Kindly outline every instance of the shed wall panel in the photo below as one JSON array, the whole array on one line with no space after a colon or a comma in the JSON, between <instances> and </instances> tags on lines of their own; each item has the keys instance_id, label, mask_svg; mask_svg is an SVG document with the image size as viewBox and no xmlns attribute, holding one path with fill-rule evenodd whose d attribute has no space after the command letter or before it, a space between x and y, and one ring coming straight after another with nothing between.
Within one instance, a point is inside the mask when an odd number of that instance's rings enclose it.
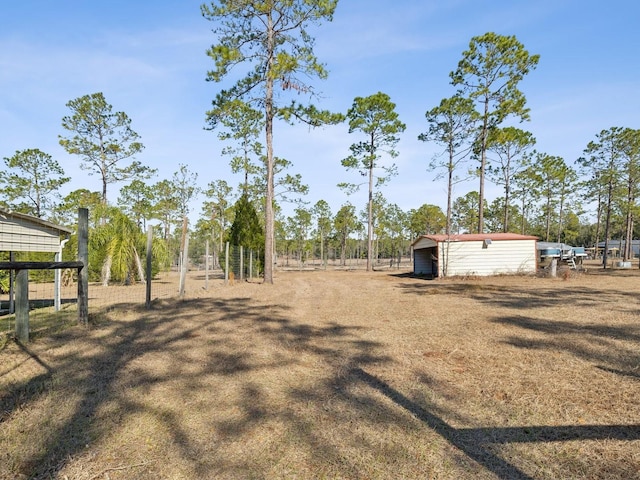
<instances>
[{"instance_id":1,"label":"shed wall panel","mask_svg":"<svg viewBox=\"0 0 640 480\"><path fill-rule=\"evenodd\" d=\"M33 252L58 252L60 244L60 233L58 230L44 226L23 223L16 220L3 220L0 221L0 251L12 251L16 252L20 251Z\"/></svg>"},{"instance_id":2,"label":"shed wall panel","mask_svg":"<svg viewBox=\"0 0 640 480\"><path fill-rule=\"evenodd\" d=\"M440 275L446 276L469 275L475 275L482 276L509 273L536 273L536 240L514 240L512 241L495 241L483 249L483 241L457 242L439 242L439 263Z\"/></svg>"}]
</instances>

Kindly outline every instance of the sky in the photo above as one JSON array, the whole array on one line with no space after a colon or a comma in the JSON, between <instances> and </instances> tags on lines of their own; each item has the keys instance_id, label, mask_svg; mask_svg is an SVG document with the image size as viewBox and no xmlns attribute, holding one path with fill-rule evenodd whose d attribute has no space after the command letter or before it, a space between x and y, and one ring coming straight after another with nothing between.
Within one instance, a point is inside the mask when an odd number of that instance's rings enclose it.
<instances>
[{"instance_id":1,"label":"sky","mask_svg":"<svg viewBox=\"0 0 640 480\"><path fill-rule=\"evenodd\" d=\"M389 95L406 127L396 148L398 173L381 191L388 201L407 211L427 203L446 208L446 184L426 167L443 147L419 141L417 136L428 129L425 113L456 92L448 76L457 66L472 37L489 32L516 36L530 54L540 54L539 65L519 84L530 109L531 120L517 126L534 134L537 150L559 157L572 164L601 130L616 126L639 128L640 105L640 28L640 2L633 0L593 1L589 0L340 0L332 22L313 28L316 55L330 73L326 80L310 80L318 94L317 107L345 113L355 98L383 92ZM71 114L66 102L87 94L102 92L115 111L126 112L146 149L135 159L159 172L150 182L170 179L181 163L197 174L199 188L221 178L236 187L242 178L232 174L216 133L206 129L205 115L221 85L204 80L213 63L205 52L215 41L212 23L201 16L199 0L112 0L106 3L89 0L0 0L0 158L11 157L16 151L35 147L52 156L72 179L60 192L63 196L79 188L101 191L100 177L80 169L80 158L66 153L57 140L68 133L61 126L62 117ZM366 202L366 190L349 196L337 187L338 182L360 182L358 173L345 170L340 161L349 155L349 146L362 138L348 132L347 124L315 129L277 124L274 133L274 154L294 163L289 173L300 173L310 192L304 199L311 205L324 198L335 213L347 201L362 209ZM478 189L478 179L456 185L455 197ZM192 202L190 217L195 220L201 214L202 196ZM486 198L490 202L501 194L500 187L487 184ZM109 186L109 202L116 202L119 185ZM293 206L282 205L284 214L291 214Z\"/></svg>"}]
</instances>

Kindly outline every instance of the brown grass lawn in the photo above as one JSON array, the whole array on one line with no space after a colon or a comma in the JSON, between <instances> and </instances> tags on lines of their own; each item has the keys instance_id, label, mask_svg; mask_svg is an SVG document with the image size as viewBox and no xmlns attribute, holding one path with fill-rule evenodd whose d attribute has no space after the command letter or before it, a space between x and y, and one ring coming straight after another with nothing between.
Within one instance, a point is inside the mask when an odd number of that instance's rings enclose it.
<instances>
[{"instance_id":1,"label":"brown grass lawn","mask_svg":"<svg viewBox=\"0 0 640 480\"><path fill-rule=\"evenodd\" d=\"M490 479L640 479L640 272L616 270L560 278L504 277L477 279L426 280L389 272L278 272L275 286L243 282L224 287L217 279L209 289L180 302L158 300L151 310L118 308L95 313L90 329L74 326L36 336L27 347L9 341L0 352L0 478L112 479Z\"/></svg>"}]
</instances>

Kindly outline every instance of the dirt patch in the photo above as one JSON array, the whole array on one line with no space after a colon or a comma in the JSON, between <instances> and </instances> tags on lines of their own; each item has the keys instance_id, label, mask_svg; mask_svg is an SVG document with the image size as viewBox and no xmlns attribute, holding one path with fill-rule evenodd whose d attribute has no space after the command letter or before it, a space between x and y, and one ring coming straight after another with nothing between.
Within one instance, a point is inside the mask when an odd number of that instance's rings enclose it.
<instances>
[{"instance_id":1,"label":"dirt patch","mask_svg":"<svg viewBox=\"0 0 640 480\"><path fill-rule=\"evenodd\" d=\"M0 478L136 479L249 478L510 478L640 478L640 325L638 321L640 284L638 273L578 275L567 278L500 277L487 279L425 280L391 272L278 272L275 286L243 281L228 287L216 280L208 291L198 289L184 301L156 300L151 311L133 306L96 312L91 328L70 327L39 338L25 347L9 342L0 353Z\"/></svg>"}]
</instances>

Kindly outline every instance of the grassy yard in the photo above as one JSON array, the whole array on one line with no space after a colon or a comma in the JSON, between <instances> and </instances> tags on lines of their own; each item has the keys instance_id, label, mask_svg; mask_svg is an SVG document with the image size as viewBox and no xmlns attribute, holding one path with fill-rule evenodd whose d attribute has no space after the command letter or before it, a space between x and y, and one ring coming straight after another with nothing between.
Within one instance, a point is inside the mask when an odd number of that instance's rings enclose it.
<instances>
[{"instance_id":1,"label":"grassy yard","mask_svg":"<svg viewBox=\"0 0 640 480\"><path fill-rule=\"evenodd\" d=\"M140 307L114 308L93 314L90 329L72 326L39 334L26 347L7 341L0 351L0 478L110 479L549 479L640 479L640 271L596 271L564 278L504 277L473 279L422 280L391 271L368 273L360 271L278 272L275 286L240 281L225 287L219 280L183 301L159 300L148 311Z\"/></svg>"}]
</instances>

